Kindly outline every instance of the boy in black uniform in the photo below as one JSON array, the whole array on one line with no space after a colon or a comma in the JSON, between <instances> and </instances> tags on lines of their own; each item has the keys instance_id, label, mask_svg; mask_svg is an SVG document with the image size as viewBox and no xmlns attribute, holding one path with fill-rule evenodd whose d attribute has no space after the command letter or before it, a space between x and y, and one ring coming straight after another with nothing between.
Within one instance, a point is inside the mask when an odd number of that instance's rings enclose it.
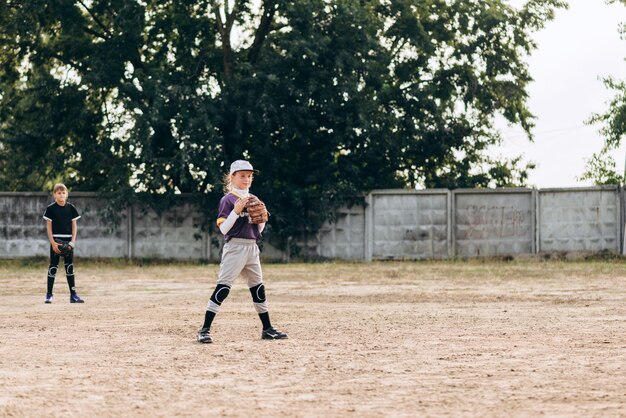
<instances>
[{"instance_id":1,"label":"boy in black uniform","mask_svg":"<svg viewBox=\"0 0 626 418\"><path fill-rule=\"evenodd\" d=\"M53 196L56 201L47 207L43 216L47 224L47 234L50 244L50 264L47 279L47 291L45 303L51 303L53 295L52 291L61 253L58 246L63 243L68 243L72 250L64 255L64 265L68 284L70 291L70 303L85 303L77 294L75 287L75 280L73 268L73 250L75 247L75 243L77 231L77 221L80 217L77 210L72 204L67 202L68 194L68 190L64 184L59 183L54 186L53 191Z\"/></svg>"}]
</instances>

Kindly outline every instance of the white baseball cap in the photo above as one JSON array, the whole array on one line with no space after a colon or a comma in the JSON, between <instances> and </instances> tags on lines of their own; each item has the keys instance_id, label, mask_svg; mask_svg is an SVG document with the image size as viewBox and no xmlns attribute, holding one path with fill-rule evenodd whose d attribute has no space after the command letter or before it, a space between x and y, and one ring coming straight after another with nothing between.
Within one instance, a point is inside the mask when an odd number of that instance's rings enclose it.
<instances>
[{"instance_id":1,"label":"white baseball cap","mask_svg":"<svg viewBox=\"0 0 626 418\"><path fill-rule=\"evenodd\" d=\"M239 171L255 171L253 167L248 161L244 160L236 160L231 164L230 169L230 173L231 175L236 172Z\"/></svg>"}]
</instances>

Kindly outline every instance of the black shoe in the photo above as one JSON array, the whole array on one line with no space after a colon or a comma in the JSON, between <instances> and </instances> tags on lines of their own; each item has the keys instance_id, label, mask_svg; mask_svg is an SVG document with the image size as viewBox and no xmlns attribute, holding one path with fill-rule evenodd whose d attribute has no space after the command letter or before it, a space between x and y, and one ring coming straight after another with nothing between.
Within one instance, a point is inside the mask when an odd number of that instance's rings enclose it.
<instances>
[{"instance_id":1,"label":"black shoe","mask_svg":"<svg viewBox=\"0 0 626 418\"><path fill-rule=\"evenodd\" d=\"M46 295L45 303L48 304L52 303L53 295L54 294L48 293Z\"/></svg>"},{"instance_id":2,"label":"black shoe","mask_svg":"<svg viewBox=\"0 0 626 418\"><path fill-rule=\"evenodd\" d=\"M209 328L202 328L198 333L197 337L197 341L201 343L212 343L212 339Z\"/></svg>"},{"instance_id":3,"label":"black shoe","mask_svg":"<svg viewBox=\"0 0 626 418\"><path fill-rule=\"evenodd\" d=\"M277 330L275 328L271 327L269 328L264 330L263 329L261 338L264 339L271 340L282 339L286 339L288 338L287 334Z\"/></svg>"},{"instance_id":4,"label":"black shoe","mask_svg":"<svg viewBox=\"0 0 626 418\"><path fill-rule=\"evenodd\" d=\"M84 299L83 301L76 293L70 295L70 303L84 303Z\"/></svg>"}]
</instances>

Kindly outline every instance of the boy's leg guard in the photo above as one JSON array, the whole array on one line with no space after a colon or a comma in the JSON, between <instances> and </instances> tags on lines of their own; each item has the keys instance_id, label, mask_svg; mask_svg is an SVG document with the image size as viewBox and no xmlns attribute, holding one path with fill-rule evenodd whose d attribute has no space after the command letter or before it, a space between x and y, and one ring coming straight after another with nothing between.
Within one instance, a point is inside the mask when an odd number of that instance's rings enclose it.
<instances>
[{"instance_id":1,"label":"boy's leg guard","mask_svg":"<svg viewBox=\"0 0 626 418\"><path fill-rule=\"evenodd\" d=\"M73 257L71 252L70 254L64 257L64 264L67 281L70 292L72 294L76 293L75 284L75 280L73 264Z\"/></svg>"},{"instance_id":2,"label":"boy's leg guard","mask_svg":"<svg viewBox=\"0 0 626 418\"><path fill-rule=\"evenodd\" d=\"M47 279L47 291L48 295L53 293L53 288L55 280L55 277L58 269L58 265L50 265L48 270Z\"/></svg>"},{"instance_id":3,"label":"boy's leg guard","mask_svg":"<svg viewBox=\"0 0 626 418\"><path fill-rule=\"evenodd\" d=\"M47 276L47 293L52 294L56 274L58 270L58 265L60 261L60 256L53 251L52 246L50 246L50 262L48 271Z\"/></svg>"}]
</instances>

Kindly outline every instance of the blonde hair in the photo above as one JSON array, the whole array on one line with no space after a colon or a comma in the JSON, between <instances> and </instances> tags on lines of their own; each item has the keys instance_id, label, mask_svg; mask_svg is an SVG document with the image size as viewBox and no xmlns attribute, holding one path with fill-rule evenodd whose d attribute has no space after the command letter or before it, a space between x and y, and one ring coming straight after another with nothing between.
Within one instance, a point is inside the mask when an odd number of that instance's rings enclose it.
<instances>
[{"instance_id":1,"label":"blonde hair","mask_svg":"<svg viewBox=\"0 0 626 418\"><path fill-rule=\"evenodd\" d=\"M54 185L53 190L53 194L55 193L59 190L63 190L67 191L67 187L62 183L58 183Z\"/></svg>"},{"instance_id":2,"label":"blonde hair","mask_svg":"<svg viewBox=\"0 0 626 418\"><path fill-rule=\"evenodd\" d=\"M223 190L225 194L229 193L232 189L232 187L231 174L227 172L227 173L224 174L223 179Z\"/></svg>"},{"instance_id":3,"label":"blonde hair","mask_svg":"<svg viewBox=\"0 0 626 418\"><path fill-rule=\"evenodd\" d=\"M236 174L239 171L235 171L237 172L229 173L230 172L225 173L222 180L223 182L223 192L226 194L230 193L234 187L232 183L232 176ZM246 170L239 170L242 171L248 171Z\"/></svg>"}]
</instances>

